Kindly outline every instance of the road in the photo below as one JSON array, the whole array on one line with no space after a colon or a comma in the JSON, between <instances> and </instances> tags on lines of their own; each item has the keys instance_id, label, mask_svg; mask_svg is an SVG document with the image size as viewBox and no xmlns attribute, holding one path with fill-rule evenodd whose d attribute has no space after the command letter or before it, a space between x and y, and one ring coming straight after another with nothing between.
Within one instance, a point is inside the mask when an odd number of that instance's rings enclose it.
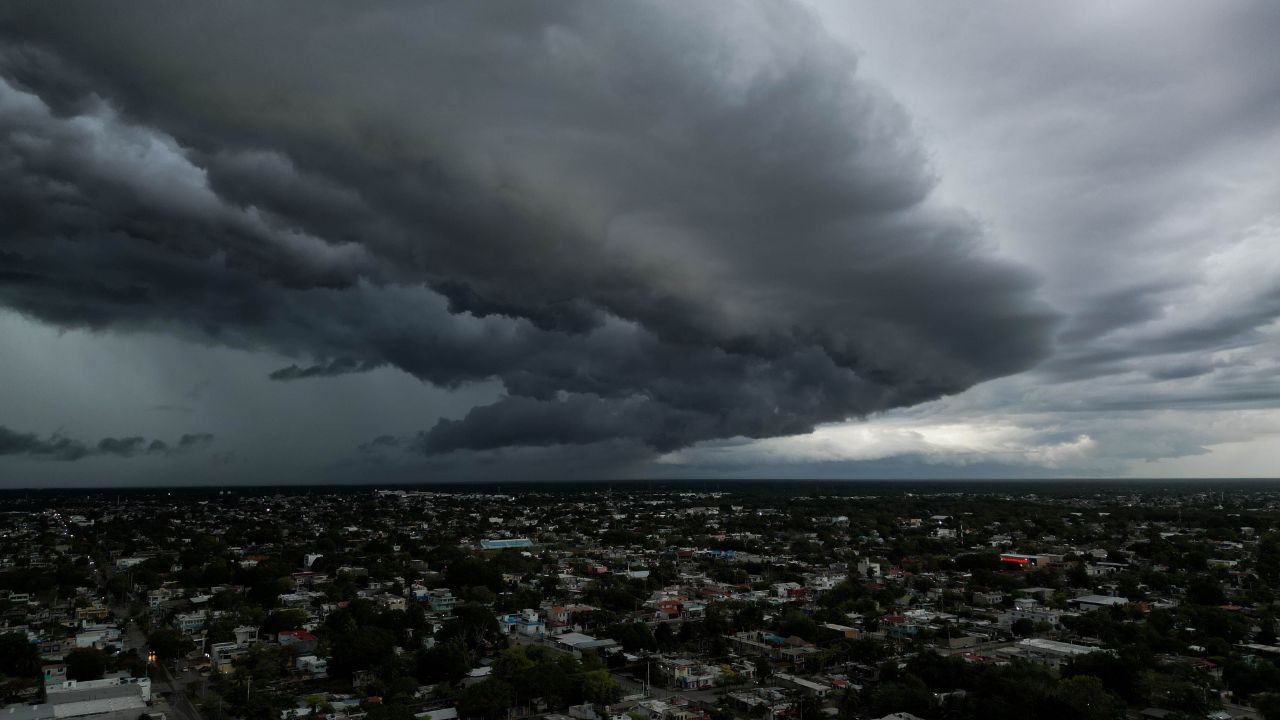
<instances>
[{"instance_id":1,"label":"road","mask_svg":"<svg viewBox=\"0 0 1280 720\"><path fill-rule=\"evenodd\" d=\"M702 690L672 690L650 685L647 694L649 698L667 701L673 698L682 698L690 702L700 702L715 703L721 691L715 688ZM644 692L643 684L628 677L632 673L624 674L618 671L610 671L613 677L623 689L625 695L633 695ZM644 674L643 663L639 663L638 673Z\"/></svg>"},{"instance_id":2,"label":"road","mask_svg":"<svg viewBox=\"0 0 1280 720\"><path fill-rule=\"evenodd\" d=\"M1016 646L1017 640L998 640L979 643L969 647L949 649L947 648L936 648L937 653L942 656L950 656L994 650L999 648Z\"/></svg>"},{"instance_id":3,"label":"road","mask_svg":"<svg viewBox=\"0 0 1280 720\"><path fill-rule=\"evenodd\" d=\"M666 701L672 698L683 698L690 702L715 702L719 694L718 689L696 690L672 690L652 685L648 688L647 697ZM645 672L644 661L632 664L624 670L610 670L611 676L620 684L626 696L641 694L644 690L643 683L633 680L630 675L635 674L639 677L643 677ZM524 645L540 645L552 647L536 638L517 634L512 634L509 639L514 643ZM656 673L650 679L656 680Z\"/></svg>"},{"instance_id":4,"label":"road","mask_svg":"<svg viewBox=\"0 0 1280 720\"><path fill-rule=\"evenodd\" d=\"M153 711L166 713L166 716L178 720L202 720L198 712L184 690L189 682L202 680L200 675L194 671L173 676L171 667L164 667L156 663L161 670L160 677L153 677L152 683ZM129 620L128 606L123 604L110 604L109 608L123 629L121 643L123 651L135 650L139 657L146 658L150 649L147 645L146 636L138 626ZM100 584L105 587L106 571L102 573L104 579Z\"/></svg>"}]
</instances>

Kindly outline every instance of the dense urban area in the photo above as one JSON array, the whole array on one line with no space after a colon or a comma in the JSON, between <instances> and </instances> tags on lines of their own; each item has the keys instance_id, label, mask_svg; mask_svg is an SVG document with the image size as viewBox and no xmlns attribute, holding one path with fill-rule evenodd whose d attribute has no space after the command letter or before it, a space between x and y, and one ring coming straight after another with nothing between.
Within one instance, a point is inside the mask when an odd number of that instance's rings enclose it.
<instances>
[{"instance_id":1,"label":"dense urban area","mask_svg":"<svg viewBox=\"0 0 1280 720\"><path fill-rule=\"evenodd\" d=\"M7 494L0 502L0 720L211 720L533 718L592 720L795 720L885 718L1280 718L1280 652L1276 623L1280 585L1280 490L1276 486L1107 488L1100 485L906 489L902 483L872 488L775 484L712 489L688 487L334 490Z\"/></svg>"}]
</instances>

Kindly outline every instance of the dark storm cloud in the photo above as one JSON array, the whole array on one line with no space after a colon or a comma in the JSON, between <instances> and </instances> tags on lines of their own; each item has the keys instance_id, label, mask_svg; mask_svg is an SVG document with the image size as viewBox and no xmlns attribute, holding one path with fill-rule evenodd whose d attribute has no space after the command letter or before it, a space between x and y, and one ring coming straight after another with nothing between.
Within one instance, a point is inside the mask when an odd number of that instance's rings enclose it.
<instances>
[{"instance_id":1,"label":"dark storm cloud","mask_svg":"<svg viewBox=\"0 0 1280 720\"><path fill-rule=\"evenodd\" d=\"M64 13L41 3L16 3L0 13L6 48L0 59L0 253L0 302L41 321L71 327L162 330L206 342L278 351L309 359L271 374L277 380L316 378L392 365L441 387L498 378L510 396L425 432L413 445L430 453L621 441L666 451L711 438L802 433L818 424L928 400L1031 366L1047 354L1053 322L1025 271L992 257L976 221L929 199L934 180L905 113L879 88L858 78L855 62L796 5L523 3L515 7L414 3L391 7L274 3L182 7L145 2Z\"/></svg>"},{"instance_id":2,"label":"dark storm cloud","mask_svg":"<svg viewBox=\"0 0 1280 720\"><path fill-rule=\"evenodd\" d=\"M379 368L383 363L371 362L367 361L363 362L347 357L333 359L329 362L302 367L293 365L273 371L269 376L272 380L294 380L321 377L330 377L340 375L370 371Z\"/></svg>"},{"instance_id":3,"label":"dark storm cloud","mask_svg":"<svg viewBox=\"0 0 1280 720\"><path fill-rule=\"evenodd\" d=\"M205 448L213 442L214 436L208 433L183 434L177 444L176 449L182 452Z\"/></svg>"},{"instance_id":4,"label":"dark storm cloud","mask_svg":"<svg viewBox=\"0 0 1280 720\"><path fill-rule=\"evenodd\" d=\"M1057 336L1059 342L1069 345L1074 345L1093 340L1115 330L1158 318L1161 314L1165 294L1176 287L1171 283L1156 286L1146 285L1125 287L1106 291L1083 302L1081 309L1072 315Z\"/></svg>"},{"instance_id":5,"label":"dark storm cloud","mask_svg":"<svg viewBox=\"0 0 1280 720\"><path fill-rule=\"evenodd\" d=\"M834 13L846 13L851 37L879 62L880 74L945 137L943 172L964 178L957 195L993 217L993 230L1015 254L1043 270L1046 294L1065 315L1052 359L1027 376L1022 391L1008 393L1010 410L1059 392L1058 401L1084 409L1213 407L1236 408L1252 393L1258 405L1271 404L1280 278L1275 200L1280 191L1280 59L1275 38L1280 29L1280 4L1263 2L1199 5L1143 1L1120 4L1085 1L1045 8L994 3L915 7L868 2L830 3Z\"/></svg>"},{"instance_id":6,"label":"dark storm cloud","mask_svg":"<svg viewBox=\"0 0 1280 720\"><path fill-rule=\"evenodd\" d=\"M399 449L404 444L403 439L390 435L384 434L376 437L369 441L360 444L358 449L361 453L370 454L375 454L382 451Z\"/></svg>"},{"instance_id":7,"label":"dark storm cloud","mask_svg":"<svg viewBox=\"0 0 1280 720\"><path fill-rule=\"evenodd\" d=\"M95 456L131 457L140 456L171 456L205 448L213 442L213 435L204 433L184 435L172 446L160 439L149 441L142 437L107 437L92 445L57 432L44 438L32 433L21 433L0 425L0 456L22 456L63 461L74 461Z\"/></svg>"}]
</instances>

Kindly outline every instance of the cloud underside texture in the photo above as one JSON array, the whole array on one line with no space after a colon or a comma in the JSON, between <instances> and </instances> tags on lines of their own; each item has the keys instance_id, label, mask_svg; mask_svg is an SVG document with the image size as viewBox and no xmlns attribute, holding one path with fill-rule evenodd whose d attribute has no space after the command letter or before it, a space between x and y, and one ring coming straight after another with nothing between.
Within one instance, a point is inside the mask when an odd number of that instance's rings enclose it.
<instances>
[{"instance_id":1,"label":"cloud underside texture","mask_svg":"<svg viewBox=\"0 0 1280 720\"><path fill-rule=\"evenodd\" d=\"M411 444L426 453L625 441L667 452L705 439L800 434L819 424L925 401L1030 367L1047 354L1053 322L1027 273L992 256L975 220L930 199L934 180L905 113L882 90L858 77L855 61L798 8L785 5L528 3L498 9L475 4L386 6L255 3L199 7L143 2L65 12L42 3L10 4L0 15L0 304L62 327L160 331L203 342L284 352L300 360L272 377L292 381L393 366L440 387L500 379L507 396L423 432Z\"/></svg>"},{"instance_id":2,"label":"cloud underside texture","mask_svg":"<svg viewBox=\"0 0 1280 720\"><path fill-rule=\"evenodd\" d=\"M74 461L86 458L106 456L119 457L156 456L169 457L206 448L213 442L213 435L205 433L185 434L172 444L160 439L149 440L139 436L102 438L95 445L58 433L45 437L40 437L31 433L22 433L0 425L0 457L24 457L64 461Z\"/></svg>"}]
</instances>

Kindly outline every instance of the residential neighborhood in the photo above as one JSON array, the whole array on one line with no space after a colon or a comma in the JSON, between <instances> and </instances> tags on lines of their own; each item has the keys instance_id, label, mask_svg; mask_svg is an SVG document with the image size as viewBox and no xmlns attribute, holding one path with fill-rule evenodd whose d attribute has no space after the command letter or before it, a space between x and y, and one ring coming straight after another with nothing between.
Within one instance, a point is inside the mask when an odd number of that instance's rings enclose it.
<instances>
[{"instance_id":1,"label":"residential neighborhood","mask_svg":"<svg viewBox=\"0 0 1280 720\"><path fill-rule=\"evenodd\" d=\"M1280 491L1079 491L910 492L883 487L855 494L827 487L805 495L746 485L735 490L645 489L252 491L8 496L0 520L0 680L12 720L76 717L92 720L275 718L359 719L546 718L661 720L1082 717L1276 718L1280 687L1275 588L1280 587Z\"/></svg>"}]
</instances>

